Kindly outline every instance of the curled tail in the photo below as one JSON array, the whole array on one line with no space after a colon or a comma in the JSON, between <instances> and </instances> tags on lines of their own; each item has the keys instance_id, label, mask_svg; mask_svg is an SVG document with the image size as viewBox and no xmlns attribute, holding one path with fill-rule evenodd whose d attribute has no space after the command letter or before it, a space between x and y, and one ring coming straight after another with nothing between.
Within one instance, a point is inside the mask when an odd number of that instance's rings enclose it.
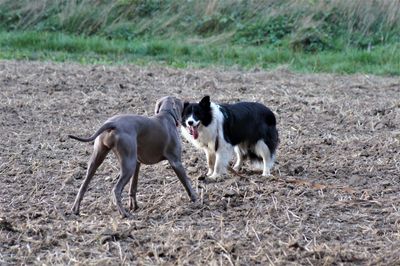
<instances>
[{"instance_id":1,"label":"curled tail","mask_svg":"<svg viewBox=\"0 0 400 266\"><path fill-rule=\"evenodd\" d=\"M88 138L83 138L71 135L69 135L67 136L73 139L83 142L89 142L94 140L102 133L107 130L111 129L115 129L115 124L112 122L107 122L101 126L93 135Z\"/></svg>"}]
</instances>

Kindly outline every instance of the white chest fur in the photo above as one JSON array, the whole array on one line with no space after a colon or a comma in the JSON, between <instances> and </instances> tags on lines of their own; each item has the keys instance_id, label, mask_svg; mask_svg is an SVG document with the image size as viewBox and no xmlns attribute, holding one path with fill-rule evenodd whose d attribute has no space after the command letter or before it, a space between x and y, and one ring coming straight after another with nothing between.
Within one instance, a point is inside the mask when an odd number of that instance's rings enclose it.
<instances>
[{"instance_id":1,"label":"white chest fur","mask_svg":"<svg viewBox=\"0 0 400 266\"><path fill-rule=\"evenodd\" d=\"M211 123L206 127L200 124L198 129L199 135L197 139L194 139L192 135L188 131L186 128L182 127L182 135L196 147L205 151L207 159L209 169L208 174L212 177L218 176L226 171L226 168L229 163L231 156L233 152L233 146L226 142L224 138L223 131L223 127L224 117L218 105L211 103L212 119ZM216 142L218 139L218 148L216 151Z\"/></svg>"}]
</instances>

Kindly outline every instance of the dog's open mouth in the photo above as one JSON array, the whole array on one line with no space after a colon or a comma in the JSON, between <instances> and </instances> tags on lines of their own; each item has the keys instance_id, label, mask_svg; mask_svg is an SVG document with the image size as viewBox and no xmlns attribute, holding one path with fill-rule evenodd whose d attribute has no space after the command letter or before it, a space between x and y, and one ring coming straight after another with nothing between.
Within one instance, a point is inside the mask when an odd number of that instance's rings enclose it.
<instances>
[{"instance_id":1,"label":"dog's open mouth","mask_svg":"<svg viewBox=\"0 0 400 266\"><path fill-rule=\"evenodd\" d=\"M194 137L192 138L197 139L199 135L198 130L198 125L196 126L190 126L188 127L189 129L189 133Z\"/></svg>"}]
</instances>

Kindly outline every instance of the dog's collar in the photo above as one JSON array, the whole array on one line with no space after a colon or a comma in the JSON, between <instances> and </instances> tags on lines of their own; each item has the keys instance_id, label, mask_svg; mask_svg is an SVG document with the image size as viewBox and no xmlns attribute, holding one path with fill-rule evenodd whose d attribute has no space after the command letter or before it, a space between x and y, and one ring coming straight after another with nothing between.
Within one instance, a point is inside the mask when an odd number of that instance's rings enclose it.
<instances>
[{"instance_id":1,"label":"dog's collar","mask_svg":"<svg viewBox=\"0 0 400 266\"><path fill-rule=\"evenodd\" d=\"M167 109L168 110L160 110L160 112L165 112L171 115L174 120L174 121L176 125L176 127L178 127L180 123L179 122L179 121L176 117L172 111Z\"/></svg>"}]
</instances>

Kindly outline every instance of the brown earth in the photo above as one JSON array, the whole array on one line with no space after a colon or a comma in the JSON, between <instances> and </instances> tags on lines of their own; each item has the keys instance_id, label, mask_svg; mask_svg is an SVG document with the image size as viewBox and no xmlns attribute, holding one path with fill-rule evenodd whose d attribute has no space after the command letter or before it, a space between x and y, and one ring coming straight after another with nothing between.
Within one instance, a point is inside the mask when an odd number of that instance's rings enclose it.
<instances>
[{"instance_id":1,"label":"brown earth","mask_svg":"<svg viewBox=\"0 0 400 266\"><path fill-rule=\"evenodd\" d=\"M322 74L318 75L294 74L283 69L270 72L254 71L250 72L213 70L179 70L157 67L117 66L89 66L35 62L0 61L0 123L2 142L0 149L0 264L152 264L293 265L300 264L329 265L334 264L357 265L399 265L400 255L400 79L360 75L345 76ZM111 200L110 193L118 171L117 160L111 154L97 173L82 203L80 216L71 215L69 210L84 176L92 145L68 139L67 134L89 136L110 116L121 113L152 115L156 99L166 95L174 95L189 100L197 100L208 93L215 102L260 101L276 112L281 141L276 164L270 178L262 177L260 172L246 166L239 176L231 174L219 181L197 180L206 170L205 155L184 141L184 163L200 199L198 203L191 203L172 170L164 163L143 167L139 179L138 198L141 206L131 219L121 219Z\"/></svg>"}]
</instances>

